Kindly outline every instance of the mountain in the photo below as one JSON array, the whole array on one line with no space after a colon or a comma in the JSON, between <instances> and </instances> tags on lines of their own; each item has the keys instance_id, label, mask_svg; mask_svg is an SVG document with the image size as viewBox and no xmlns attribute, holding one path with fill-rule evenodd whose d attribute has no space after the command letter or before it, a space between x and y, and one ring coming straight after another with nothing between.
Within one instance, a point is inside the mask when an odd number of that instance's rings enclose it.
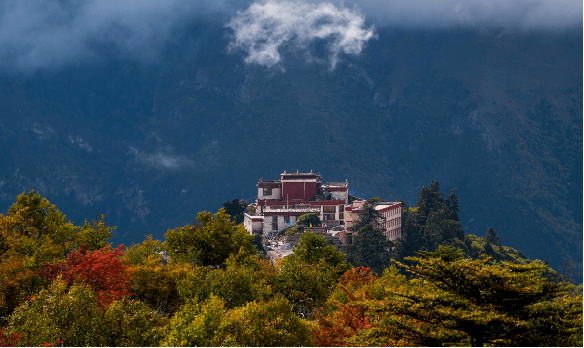
<instances>
[{"instance_id":1,"label":"mountain","mask_svg":"<svg viewBox=\"0 0 584 348\"><path fill-rule=\"evenodd\" d=\"M459 29L428 30L377 28L378 39L370 41L359 56L344 56L333 71L324 61L326 42L316 41L302 55L290 49L282 52L285 59L279 67L269 68L244 63L242 54L228 52L229 35L220 21L201 22L176 32L157 62L147 64L128 59L114 58L52 70L39 70L30 75L3 71L0 83L0 208L5 211L20 192L37 189L77 224L104 212L116 229L114 243L140 242L147 233L161 239L166 230L192 222L199 210L216 211L225 201L236 198L255 200L257 179L276 179L283 170L319 171L325 181L349 181L351 193L361 197L379 196L388 200L402 199L412 206L421 187L439 179L443 192L456 188L461 208L460 218L465 232L481 236L492 226L506 245L522 251L530 259L546 259L557 269L565 259L582 260L582 31L549 32Z\"/></svg>"}]
</instances>

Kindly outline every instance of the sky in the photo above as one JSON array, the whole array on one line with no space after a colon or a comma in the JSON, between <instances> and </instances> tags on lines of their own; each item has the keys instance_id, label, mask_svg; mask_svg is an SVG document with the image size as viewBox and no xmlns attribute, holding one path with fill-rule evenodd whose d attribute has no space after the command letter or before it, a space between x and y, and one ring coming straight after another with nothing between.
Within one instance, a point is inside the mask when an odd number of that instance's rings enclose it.
<instances>
[{"instance_id":1,"label":"sky","mask_svg":"<svg viewBox=\"0 0 584 348\"><path fill-rule=\"evenodd\" d=\"M302 49L315 40L327 40L327 63L332 70L341 55L359 54L368 41L376 38L376 28L383 26L436 29L447 28L469 28L474 29L504 27L523 31L544 30L555 31L582 27L582 1L524 0L394 0L390 1L370 0L263 0L257 1L235 0L1 0L0 5L0 69L13 72L26 72L49 68L58 68L68 64L79 64L99 60L103 47L113 48L119 56L146 62L155 61L163 47L172 37L174 30L215 14L225 19L225 28L234 36L229 50L243 52L246 63L277 67L280 61L279 50L283 44Z\"/></svg>"}]
</instances>

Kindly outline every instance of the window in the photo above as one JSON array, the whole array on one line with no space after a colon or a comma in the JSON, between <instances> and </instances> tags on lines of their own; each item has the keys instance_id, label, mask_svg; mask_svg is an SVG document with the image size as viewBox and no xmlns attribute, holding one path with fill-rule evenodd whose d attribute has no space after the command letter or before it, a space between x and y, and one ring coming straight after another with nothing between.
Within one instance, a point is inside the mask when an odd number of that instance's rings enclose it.
<instances>
[{"instance_id":1,"label":"window","mask_svg":"<svg viewBox=\"0 0 584 348\"><path fill-rule=\"evenodd\" d=\"M284 216L284 219L285 223L290 223L290 216Z\"/></svg>"},{"instance_id":2,"label":"window","mask_svg":"<svg viewBox=\"0 0 584 348\"><path fill-rule=\"evenodd\" d=\"M278 218L277 216L273 216L272 219L272 230L278 230Z\"/></svg>"},{"instance_id":3,"label":"window","mask_svg":"<svg viewBox=\"0 0 584 348\"><path fill-rule=\"evenodd\" d=\"M343 213L339 213L339 220L343 220L344 218L344 214Z\"/></svg>"},{"instance_id":4,"label":"window","mask_svg":"<svg viewBox=\"0 0 584 348\"><path fill-rule=\"evenodd\" d=\"M335 219L335 215L333 214L324 214L324 220L333 220Z\"/></svg>"},{"instance_id":5,"label":"window","mask_svg":"<svg viewBox=\"0 0 584 348\"><path fill-rule=\"evenodd\" d=\"M272 195L272 188L270 187L264 187L263 190L263 195L269 196Z\"/></svg>"},{"instance_id":6,"label":"window","mask_svg":"<svg viewBox=\"0 0 584 348\"><path fill-rule=\"evenodd\" d=\"M335 210L335 206L323 206L323 211L326 212L333 212L334 214Z\"/></svg>"}]
</instances>

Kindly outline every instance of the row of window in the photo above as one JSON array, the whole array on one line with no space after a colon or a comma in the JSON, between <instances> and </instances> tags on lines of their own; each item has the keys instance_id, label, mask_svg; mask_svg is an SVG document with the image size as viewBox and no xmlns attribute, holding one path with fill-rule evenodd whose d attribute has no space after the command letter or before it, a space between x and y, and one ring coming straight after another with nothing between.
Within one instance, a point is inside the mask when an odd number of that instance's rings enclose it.
<instances>
[{"instance_id":1,"label":"row of window","mask_svg":"<svg viewBox=\"0 0 584 348\"><path fill-rule=\"evenodd\" d=\"M323 206L323 212L326 213L335 213L336 211L335 206ZM299 209L303 209L310 208L310 204L298 204L294 205L289 206L295 208ZM266 207L270 209L269 210L283 209L287 206L285 206L271 205ZM342 213L344 211L344 207L345 206L341 205L339 207L339 211Z\"/></svg>"}]
</instances>

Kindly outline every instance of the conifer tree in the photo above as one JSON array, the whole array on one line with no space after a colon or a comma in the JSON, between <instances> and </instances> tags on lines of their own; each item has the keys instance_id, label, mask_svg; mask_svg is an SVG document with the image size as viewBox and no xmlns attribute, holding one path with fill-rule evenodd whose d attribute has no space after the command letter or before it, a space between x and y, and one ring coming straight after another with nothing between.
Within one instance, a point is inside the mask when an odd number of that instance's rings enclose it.
<instances>
[{"instance_id":1,"label":"conifer tree","mask_svg":"<svg viewBox=\"0 0 584 348\"><path fill-rule=\"evenodd\" d=\"M485 235L485 240L489 243L497 246L501 246L500 239L496 232L493 228L489 227L489 228Z\"/></svg>"}]
</instances>

